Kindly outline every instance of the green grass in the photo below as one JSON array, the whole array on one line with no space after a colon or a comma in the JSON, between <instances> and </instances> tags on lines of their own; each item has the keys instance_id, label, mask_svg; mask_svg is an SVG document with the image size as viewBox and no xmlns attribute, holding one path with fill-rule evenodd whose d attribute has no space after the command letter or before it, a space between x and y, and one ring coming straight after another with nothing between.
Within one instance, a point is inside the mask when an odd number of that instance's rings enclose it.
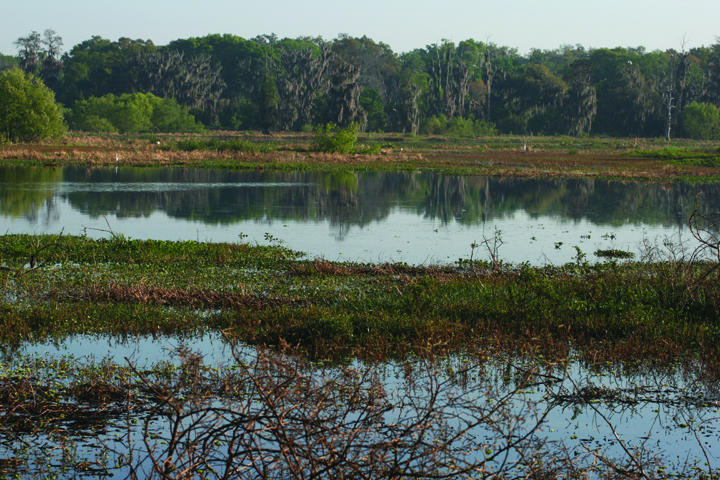
<instances>
[{"instance_id":1,"label":"green grass","mask_svg":"<svg viewBox=\"0 0 720 480\"><path fill-rule=\"evenodd\" d=\"M214 151L221 152L225 151L257 153L266 153L272 151L273 147L266 143L258 143L237 139L223 140L216 138L210 138L202 139L190 138L192 139L181 140L173 142L168 145L163 145L159 147L160 150L171 151L176 150L189 152L198 150L203 151Z\"/></svg>"},{"instance_id":2,"label":"green grass","mask_svg":"<svg viewBox=\"0 0 720 480\"><path fill-rule=\"evenodd\" d=\"M668 160L671 165L690 166L715 167L720 166L720 151L717 147L697 146L669 146L660 149L644 150L637 150L629 153L629 155L638 157L647 158Z\"/></svg>"}]
</instances>

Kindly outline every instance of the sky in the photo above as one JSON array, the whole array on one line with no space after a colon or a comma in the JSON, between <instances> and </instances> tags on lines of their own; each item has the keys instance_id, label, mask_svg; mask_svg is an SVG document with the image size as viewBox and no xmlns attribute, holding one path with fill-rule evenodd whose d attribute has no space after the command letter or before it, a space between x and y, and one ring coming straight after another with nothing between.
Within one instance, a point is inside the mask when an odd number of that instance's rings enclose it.
<instances>
[{"instance_id":1,"label":"sky","mask_svg":"<svg viewBox=\"0 0 720 480\"><path fill-rule=\"evenodd\" d=\"M606 0L602 2L582 0L413 0L365 0L352 2L336 0L209 0L197 1L175 0L0 0L0 54L15 55L18 49L12 43L19 37L51 28L62 37L65 51L95 35L115 41L121 37L151 40L157 45L164 45L176 39L228 33L248 39L258 35L274 33L279 37L319 36L330 41L342 33L357 37L367 36L377 42L387 43L397 54L446 40L457 42L471 38L517 48L522 55L532 48L553 49L565 44L580 44L587 48L644 46L647 50L686 49L714 44L720 33L720 0Z\"/></svg>"}]
</instances>

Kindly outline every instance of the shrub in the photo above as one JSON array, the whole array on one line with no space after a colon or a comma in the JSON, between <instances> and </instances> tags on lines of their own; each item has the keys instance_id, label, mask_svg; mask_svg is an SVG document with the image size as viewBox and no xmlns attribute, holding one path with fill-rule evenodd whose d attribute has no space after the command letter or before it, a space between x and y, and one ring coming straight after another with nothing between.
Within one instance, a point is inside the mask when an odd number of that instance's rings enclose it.
<instances>
[{"instance_id":1,"label":"shrub","mask_svg":"<svg viewBox=\"0 0 720 480\"><path fill-rule=\"evenodd\" d=\"M193 116L173 99L169 98L163 99L151 94L136 93L117 96L110 94L98 98L92 97L87 100L77 101L67 116L72 128L83 131L104 133L109 132L131 133L152 131L169 133L174 132L200 132L205 129L196 122Z\"/></svg>"},{"instance_id":2,"label":"shrub","mask_svg":"<svg viewBox=\"0 0 720 480\"><path fill-rule=\"evenodd\" d=\"M441 135L446 133L447 127L447 120L445 116L441 114L439 117L433 116L425 120L422 125L421 130L422 133L433 135Z\"/></svg>"},{"instance_id":3,"label":"shrub","mask_svg":"<svg viewBox=\"0 0 720 480\"><path fill-rule=\"evenodd\" d=\"M329 153L350 153L354 151L354 146L357 139L357 135L358 127L357 123L352 123L346 127L342 128L331 122L324 125L318 126L315 131L315 135L313 139L312 148L315 151Z\"/></svg>"}]
</instances>

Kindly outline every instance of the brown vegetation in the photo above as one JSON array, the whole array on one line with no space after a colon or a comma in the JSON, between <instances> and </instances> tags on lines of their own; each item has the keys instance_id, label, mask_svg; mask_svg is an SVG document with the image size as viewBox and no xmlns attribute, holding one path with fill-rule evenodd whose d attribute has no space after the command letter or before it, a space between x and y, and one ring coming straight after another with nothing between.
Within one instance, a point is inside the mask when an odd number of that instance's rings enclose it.
<instances>
[{"instance_id":1,"label":"brown vegetation","mask_svg":"<svg viewBox=\"0 0 720 480\"><path fill-rule=\"evenodd\" d=\"M466 175L484 175L526 177L587 177L653 180L673 180L681 177L716 178L720 173L720 167L672 164L665 159L641 158L629 155L641 144L630 142L626 145L621 142L611 151L609 143L578 151L556 148L540 143L525 150L505 137L499 138L501 147L486 148L452 143L399 147L404 140L401 136L390 136L388 140L398 142L397 147L390 144L378 153L369 155L362 154L318 153L309 151L310 136L302 134L277 134L272 137L227 132L217 137L246 140L252 142L273 140L274 149L268 152L204 151L181 151L162 149L160 145L137 139L127 139L120 135L101 137L65 137L60 144L29 144L7 145L0 148L0 162L30 161L53 167L76 165L109 166L188 166L246 168L321 168L404 169L435 170ZM190 136L163 135L163 143Z\"/></svg>"}]
</instances>

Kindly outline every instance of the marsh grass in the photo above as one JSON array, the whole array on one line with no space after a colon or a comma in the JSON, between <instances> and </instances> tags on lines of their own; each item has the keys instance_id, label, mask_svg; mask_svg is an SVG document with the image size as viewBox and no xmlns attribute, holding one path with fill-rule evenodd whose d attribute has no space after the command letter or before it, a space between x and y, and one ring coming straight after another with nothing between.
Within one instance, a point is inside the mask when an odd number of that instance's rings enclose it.
<instances>
[{"instance_id":1,"label":"marsh grass","mask_svg":"<svg viewBox=\"0 0 720 480\"><path fill-rule=\"evenodd\" d=\"M643 256L643 260L589 264L583 260L560 267L511 266L474 261L470 269L464 261L455 266L368 265L302 259L299 253L282 247L124 239L94 240L85 237L10 235L0 236L1 341L14 346L26 341L64 337L71 334L156 335L222 330L240 341L319 359L339 360L350 357L381 359L466 353L477 355L502 352L562 360L573 350L590 362L622 362L628 365L671 364L680 359L699 361L708 375L719 377L720 293L716 263L710 260ZM33 255L37 261L34 269L28 266Z\"/></svg>"},{"instance_id":2,"label":"marsh grass","mask_svg":"<svg viewBox=\"0 0 720 480\"><path fill-rule=\"evenodd\" d=\"M256 143L245 140L237 139L229 139L225 140L217 138L209 138L207 139L190 139L173 141L166 145L161 145L158 149L162 151L172 151L177 150L187 152L198 151L233 152L266 153L270 152L274 149L270 144L264 143Z\"/></svg>"},{"instance_id":3,"label":"marsh grass","mask_svg":"<svg viewBox=\"0 0 720 480\"><path fill-rule=\"evenodd\" d=\"M716 181L720 175L717 145L679 139L670 146L662 139L640 139L552 137L494 136L472 138L451 138L432 136L418 136L411 138L393 134L359 134L355 151L347 153L318 153L312 151L312 135L297 133L278 133L270 137L244 132L221 132L214 135L166 135L144 138L133 138L115 135L101 137L83 136L67 136L58 143L25 144L0 147L0 165L89 166L115 166L120 165L197 167L206 168L294 170L355 170L370 171L425 170L457 175L491 175L525 177L603 178L658 180L687 180Z\"/></svg>"}]
</instances>

